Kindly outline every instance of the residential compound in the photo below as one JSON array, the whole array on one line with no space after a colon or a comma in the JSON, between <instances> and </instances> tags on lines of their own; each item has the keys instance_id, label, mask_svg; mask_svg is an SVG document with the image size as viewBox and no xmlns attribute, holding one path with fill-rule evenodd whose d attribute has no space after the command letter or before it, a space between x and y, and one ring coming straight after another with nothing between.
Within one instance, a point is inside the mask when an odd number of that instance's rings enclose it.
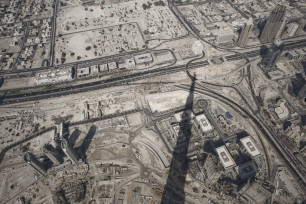
<instances>
[{"instance_id":1,"label":"residential compound","mask_svg":"<svg viewBox=\"0 0 306 204\"><path fill-rule=\"evenodd\" d=\"M62 204L66 203L95 204L261 204L305 203L306 195L306 2L298 0L112 0L0 0L0 204Z\"/></svg>"}]
</instances>

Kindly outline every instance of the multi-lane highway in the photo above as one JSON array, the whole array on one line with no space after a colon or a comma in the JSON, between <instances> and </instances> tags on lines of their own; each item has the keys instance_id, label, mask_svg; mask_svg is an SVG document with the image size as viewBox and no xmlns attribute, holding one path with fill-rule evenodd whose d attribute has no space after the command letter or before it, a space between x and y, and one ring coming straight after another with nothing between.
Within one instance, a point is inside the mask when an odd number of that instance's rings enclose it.
<instances>
[{"instance_id":1,"label":"multi-lane highway","mask_svg":"<svg viewBox=\"0 0 306 204\"><path fill-rule=\"evenodd\" d=\"M53 66L54 60L54 49L55 45L56 31L56 22L57 14L58 10L59 2L60 1L56 0L54 2L54 8L52 22L52 26L51 41L50 58L50 62L49 62L51 66Z\"/></svg>"},{"instance_id":2,"label":"multi-lane highway","mask_svg":"<svg viewBox=\"0 0 306 204\"><path fill-rule=\"evenodd\" d=\"M141 80L146 78L150 78L154 76L158 76L170 73L181 71L185 69L185 65L178 65L174 66L168 67L163 67L145 71L134 73L119 77L116 77L104 80L81 84L73 86L52 89L48 90L38 91L27 93L12 95L5 96L5 94L1 99L1 105L11 104L30 101L35 101L50 98L63 96L100 89L129 83L137 80ZM231 55L224 57L229 61L243 59L243 55L248 57L252 58L260 55L261 50L255 50L246 52L242 55L238 54ZM303 46L305 46L306 40L301 41L288 43L285 47L285 50L288 50ZM189 68L195 68L205 66L209 64L207 60L203 60L205 61L194 62L189 65Z\"/></svg>"}]
</instances>

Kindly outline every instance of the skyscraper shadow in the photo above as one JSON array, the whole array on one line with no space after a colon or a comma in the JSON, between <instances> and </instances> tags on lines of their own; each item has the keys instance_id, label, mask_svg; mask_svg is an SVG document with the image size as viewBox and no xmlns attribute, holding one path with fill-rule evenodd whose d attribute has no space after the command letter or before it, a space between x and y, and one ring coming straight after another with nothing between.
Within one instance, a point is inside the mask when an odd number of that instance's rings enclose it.
<instances>
[{"instance_id":1,"label":"skyscraper shadow","mask_svg":"<svg viewBox=\"0 0 306 204\"><path fill-rule=\"evenodd\" d=\"M94 125L92 125L89 130L86 136L85 137L83 142L80 148L81 148L81 152L83 157L84 157L85 160L86 158L86 151L87 151L94 136L96 132L96 126Z\"/></svg>"},{"instance_id":2,"label":"skyscraper shadow","mask_svg":"<svg viewBox=\"0 0 306 204\"><path fill-rule=\"evenodd\" d=\"M189 92L189 94L186 101L184 110L181 118L182 118L179 124L180 129L179 130L177 142L173 152L172 160L170 166L169 173L164 190L162 196L161 204L184 203L186 195L185 194L184 189L186 181L186 177L189 165L188 164L187 157L188 149L190 141L192 124L191 123L191 109L193 105L194 95L194 89L196 76L193 76L192 83Z\"/></svg>"},{"instance_id":3,"label":"skyscraper shadow","mask_svg":"<svg viewBox=\"0 0 306 204\"><path fill-rule=\"evenodd\" d=\"M268 47L266 45L262 45L260 48L260 56L262 59L266 57L268 51Z\"/></svg>"},{"instance_id":4,"label":"skyscraper shadow","mask_svg":"<svg viewBox=\"0 0 306 204\"><path fill-rule=\"evenodd\" d=\"M81 133L82 132L78 129L75 129L70 135L68 139L69 144L73 147L75 144Z\"/></svg>"}]
</instances>

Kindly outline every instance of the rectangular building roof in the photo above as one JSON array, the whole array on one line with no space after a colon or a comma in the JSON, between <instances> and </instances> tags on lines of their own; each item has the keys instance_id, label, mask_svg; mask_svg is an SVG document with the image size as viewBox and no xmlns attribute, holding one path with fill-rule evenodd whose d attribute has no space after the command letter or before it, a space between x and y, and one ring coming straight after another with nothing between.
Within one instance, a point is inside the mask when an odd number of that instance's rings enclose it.
<instances>
[{"instance_id":1,"label":"rectangular building roof","mask_svg":"<svg viewBox=\"0 0 306 204\"><path fill-rule=\"evenodd\" d=\"M136 64L141 64L151 62L153 61L152 55L150 53L147 53L143 54L137 55L136 54L135 59Z\"/></svg>"},{"instance_id":2,"label":"rectangular building roof","mask_svg":"<svg viewBox=\"0 0 306 204\"><path fill-rule=\"evenodd\" d=\"M253 141L250 136L246 136L248 137L245 137L241 139L240 140L240 141L249 154L253 157L258 156L256 155L260 155L260 152L257 147Z\"/></svg>"},{"instance_id":3,"label":"rectangular building roof","mask_svg":"<svg viewBox=\"0 0 306 204\"><path fill-rule=\"evenodd\" d=\"M237 167L236 167L238 174L241 179L247 179L251 177L254 177L256 174L257 168L255 164L254 165L254 161L250 161L242 164Z\"/></svg>"},{"instance_id":4,"label":"rectangular building roof","mask_svg":"<svg viewBox=\"0 0 306 204\"><path fill-rule=\"evenodd\" d=\"M82 68L77 68L77 74L80 75L89 75L90 73L90 67L84 67Z\"/></svg>"},{"instance_id":5,"label":"rectangular building roof","mask_svg":"<svg viewBox=\"0 0 306 204\"><path fill-rule=\"evenodd\" d=\"M109 62L108 65L108 67L110 71L116 69L117 69L117 63L115 62Z\"/></svg>"},{"instance_id":6,"label":"rectangular building roof","mask_svg":"<svg viewBox=\"0 0 306 204\"><path fill-rule=\"evenodd\" d=\"M233 159L225 146L221 146L221 147L216 148L216 151L222 164L225 169L232 168L230 167L235 167L236 165L234 160Z\"/></svg>"},{"instance_id":7,"label":"rectangular building roof","mask_svg":"<svg viewBox=\"0 0 306 204\"><path fill-rule=\"evenodd\" d=\"M213 128L213 127L210 123L206 116L203 114L196 116L196 119L200 125L201 128L203 132L211 131Z\"/></svg>"}]
</instances>

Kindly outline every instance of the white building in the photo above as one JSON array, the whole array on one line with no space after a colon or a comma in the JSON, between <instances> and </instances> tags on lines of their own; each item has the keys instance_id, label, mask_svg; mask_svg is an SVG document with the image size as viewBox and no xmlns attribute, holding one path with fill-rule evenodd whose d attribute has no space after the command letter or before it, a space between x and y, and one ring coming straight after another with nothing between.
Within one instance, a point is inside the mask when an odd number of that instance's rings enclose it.
<instances>
[{"instance_id":1,"label":"white building","mask_svg":"<svg viewBox=\"0 0 306 204\"><path fill-rule=\"evenodd\" d=\"M300 59L304 57L305 57L306 52L305 51L304 49L294 49L296 50L292 50L287 53L286 56L288 60Z\"/></svg>"},{"instance_id":2,"label":"white building","mask_svg":"<svg viewBox=\"0 0 306 204\"><path fill-rule=\"evenodd\" d=\"M223 166L226 170L229 169L230 169L236 166L236 164L232 157L225 146L220 146L222 147L219 147L215 149Z\"/></svg>"},{"instance_id":3,"label":"white building","mask_svg":"<svg viewBox=\"0 0 306 204\"><path fill-rule=\"evenodd\" d=\"M36 73L36 77L35 75L37 85L49 84L53 83L57 83L61 82L68 81L72 80L72 68L67 68L65 69L57 69L44 72L42 72Z\"/></svg>"},{"instance_id":4,"label":"white building","mask_svg":"<svg viewBox=\"0 0 306 204\"><path fill-rule=\"evenodd\" d=\"M279 106L275 108L275 112L279 118L279 119L283 120L287 118L289 115L289 111L287 107L286 106L286 101L282 100L279 105Z\"/></svg>"},{"instance_id":5,"label":"white building","mask_svg":"<svg viewBox=\"0 0 306 204\"><path fill-rule=\"evenodd\" d=\"M259 150L252 139L251 136L246 136L248 137L245 137L241 139L240 140L240 144L241 142L242 146L241 150L248 154L253 158L259 156L261 154Z\"/></svg>"},{"instance_id":6,"label":"white building","mask_svg":"<svg viewBox=\"0 0 306 204\"><path fill-rule=\"evenodd\" d=\"M213 126L212 126L207 118L204 114L201 114L195 117L196 118L196 122L200 127L200 129L204 132L208 132L212 130L213 130Z\"/></svg>"}]
</instances>

